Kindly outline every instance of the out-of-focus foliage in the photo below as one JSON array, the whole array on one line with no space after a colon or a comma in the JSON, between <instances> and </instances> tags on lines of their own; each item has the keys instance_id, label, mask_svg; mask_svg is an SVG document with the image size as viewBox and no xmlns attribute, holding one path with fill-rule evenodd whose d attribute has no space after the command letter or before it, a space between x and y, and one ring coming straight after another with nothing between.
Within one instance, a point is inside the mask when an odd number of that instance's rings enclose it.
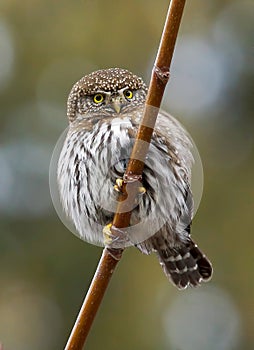
<instances>
[{"instance_id":1,"label":"out-of-focus foliage","mask_svg":"<svg viewBox=\"0 0 254 350\"><path fill-rule=\"evenodd\" d=\"M120 66L142 75L148 81L168 5L167 1L96 1L2 0L0 15L0 218L0 340L6 350L62 349L64 345L96 266L101 249L84 243L71 234L58 219L51 202L48 186L48 169L52 151L58 138L67 125L65 113L66 98L73 83L85 74L99 68ZM164 99L164 108L180 119L190 132L199 148L203 163L205 177L203 199L193 224L193 234L214 264L214 276L211 283L197 290L178 292L167 282L155 257L145 257L134 249L127 250L114 276L88 339L87 349L205 350L253 349L254 339L253 219L254 203L253 172L254 168L253 67L253 39L254 5L251 0L235 1L208 1L196 0L187 2L171 73L172 77Z\"/></svg>"}]
</instances>

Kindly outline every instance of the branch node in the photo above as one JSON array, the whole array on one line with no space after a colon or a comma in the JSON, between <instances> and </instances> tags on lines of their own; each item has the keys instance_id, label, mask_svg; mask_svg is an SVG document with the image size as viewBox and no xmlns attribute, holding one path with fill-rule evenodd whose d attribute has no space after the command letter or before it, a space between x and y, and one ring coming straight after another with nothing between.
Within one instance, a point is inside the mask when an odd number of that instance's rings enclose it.
<instances>
[{"instance_id":1,"label":"branch node","mask_svg":"<svg viewBox=\"0 0 254 350\"><path fill-rule=\"evenodd\" d=\"M111 257L115 260L118 261L120 260L123 252L123 249L106 247L106 249Z\"/></svg>"},{"instance_id":2,"label":"branch node","mask_svg":"<svg viewBox=\"0 0 254 350\"><path fill-rule=\"evenodd\" d=\"M142 182L142 175L138 174L133 174L130 172L126 173L125 173L123 177L124 182L127 184L129 183Z\"/></svg>"},{"instance_id":3,"label":"branch node","mask_svg":"<svg viewBox=\"0 0 254 350\"><path fill-rule=\"evenodd\" d=\"M169 67L159 67L155 65L154 66L154 72L157 78L161 81L162 81L163 84L167 83L170 77L170 72Z\"/></svg>"}]
</instances>

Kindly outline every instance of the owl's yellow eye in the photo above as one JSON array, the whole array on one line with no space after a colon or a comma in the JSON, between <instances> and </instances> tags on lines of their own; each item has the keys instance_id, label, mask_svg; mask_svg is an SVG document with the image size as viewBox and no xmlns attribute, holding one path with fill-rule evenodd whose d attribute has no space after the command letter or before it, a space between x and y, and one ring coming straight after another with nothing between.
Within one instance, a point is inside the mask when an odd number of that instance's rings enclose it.
<instances>
[{"instance_id":1,"label":"owl's yellow eye","mask_svg":"<svg viewBox=\"0 0 254 350\"><path fill-rule=\"evenodd\" d=\"M125 90L124 93L125 97L129 100L133 98L133 92L130 90Z\"/></svg>"},{"instance_id":2,"label":"owl's yellow eye","mask_svg":"<svg viewBox=\"0 0 254 350\"><path fill-rule=\"evenodd\" d=\"M99 93L97 95L96 93L93 97L93 101L97 104L98 104L103 102L104 98L103 94Z\"/></svg>"}]
</instances>

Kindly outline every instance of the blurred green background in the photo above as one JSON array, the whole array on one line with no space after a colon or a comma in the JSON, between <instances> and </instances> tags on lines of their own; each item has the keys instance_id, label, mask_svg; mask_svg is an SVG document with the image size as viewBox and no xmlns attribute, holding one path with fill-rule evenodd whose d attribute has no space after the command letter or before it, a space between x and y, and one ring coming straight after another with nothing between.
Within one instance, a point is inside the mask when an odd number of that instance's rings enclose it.
<instances>
[{"instance_id":1,"label":"blurred green background","mask_svg":"<svg viewBox=\"0 0 254 350\"><path fill-rule=\"evenodd\" d=\"M55 350L63 348L92 277L101 253L101 248L84 243L69 232L58 218L51 202L48 183L48 169L54 145L67 124L65 105L68 93L73 83L85 74L97 69L117 66L126 68L143 77L148 83L169 1L98 1L0 0L0 98L1 104L0 139L0 341L6 350ZM254 194L253 177L254 163L253 72L253 39L254 5L253 1L212 1L194 0L187 1L171 72L171 79L164 98L164 108L183 122L196 142L202 158L205 175L203 197L193 225L193 235L213 262L214 274L213 281L199 289L178 292L166 279L155 257L143 255L133 248L126 251L111 282L88 339L86 349L179 350L205 350L254 349L254 283L253 226Z\"/></svg>"}]
</instances>

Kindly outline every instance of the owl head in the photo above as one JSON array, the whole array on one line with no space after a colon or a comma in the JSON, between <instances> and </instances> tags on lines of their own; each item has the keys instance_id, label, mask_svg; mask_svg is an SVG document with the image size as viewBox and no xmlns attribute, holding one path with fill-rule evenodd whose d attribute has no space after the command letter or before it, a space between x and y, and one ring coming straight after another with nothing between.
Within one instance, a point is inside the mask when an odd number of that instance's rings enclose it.
<instances>
[{"instance_id":1,"label":"owl head","mask_svg":"<svg viewBox=\"0 0 254 350\"><path fill-rule=\"evenodd\" d=\"M67 105L67 115L70 122L71 123L76 120L81 120L87 118L91 118L95 115L107 116L118 115L121 113L128 113L138 106L142 105L145 103L147 88L142 79L127 70L119 68L111 68L109 69L99 70L85 76L74 85L69 95Z\"/></svg>"}]
</instances>

